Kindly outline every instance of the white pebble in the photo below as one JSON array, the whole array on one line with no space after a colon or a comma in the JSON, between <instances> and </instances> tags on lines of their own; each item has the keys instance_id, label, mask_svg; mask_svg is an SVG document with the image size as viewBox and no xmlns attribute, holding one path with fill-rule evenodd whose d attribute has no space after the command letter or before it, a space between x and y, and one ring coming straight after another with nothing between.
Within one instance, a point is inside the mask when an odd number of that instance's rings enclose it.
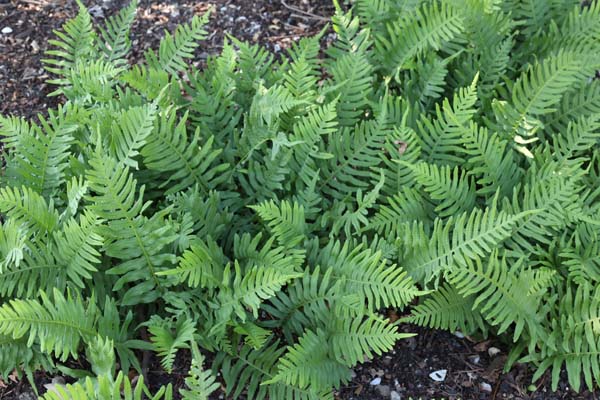
<instances>
[{"instance_id":1,"label":"white pebble","mask_svg":"<svg viewBox=\"0 0 600 400\"><path fill-rule=\"evenodd\" d=\"M402 400L400 394L397 392L396 391L392 391L390 395L390 400Z\"/></svg>"},{"instance_id":2,"label":"white pebble","mask_svg":"<svg viewBox=\"0 0 600 400\"><path fill-rule=\"evenodd\" d=\"M375 386L380 384L382 380L380 377L377 377L373 379L370 383L370 385Z\"/></svg>"},{"instance_id":3,"label":"white pebble","mask_svg":"<svg viewBox=\"0 0 600 400\"><path fill-rule=\"evenodd\" d=\"M429 377L433 380L439 382L441 382L445 380L447 374L447 370L445 369L441 369L443 370L438 370L433 372L429 374Z\"/></svg>"},{"instance_id":4,"label":"white pebble","mask_svg":"<svg viewBox=\"0 0 600 400\"><path fill-rule=\"evenodd\" d=\"M481 382L479 385L481 391L488 392L488 393L492 391L492 389L491 385L485 382Z\"/></svg>"},{"instance_id":5,"label":"white pebble","mask_svg":"<svg viewBox=\"0 0 600 400\"><path fill-rule=\"evenodd\" d=\"M12 28L7 26L8 27L4 27L1 31L2 34L9 34L13 32L13 29Z\"/></svg>"},{"instance_id":6,"label":"white pebble","mask_svg":"<svg viewBox=\"0 0 600 400\"><path fill-rule=\"evenodd\" d=\"M453 333L454 335L455 336L461 339L465 338L465 336L462 332L458 331L457 331Z\"/></svg>"},{"instance_id":7,"label":"white pebble","mask_svg":"<svg viewBox=\"0 0 600 400\"><path fill-rule=\"evenodd\" d=\"M501 353L501 350L495 347L491 347L488 349L488 353L490 357L493 357Z\"/></svg>"}]
</instances>

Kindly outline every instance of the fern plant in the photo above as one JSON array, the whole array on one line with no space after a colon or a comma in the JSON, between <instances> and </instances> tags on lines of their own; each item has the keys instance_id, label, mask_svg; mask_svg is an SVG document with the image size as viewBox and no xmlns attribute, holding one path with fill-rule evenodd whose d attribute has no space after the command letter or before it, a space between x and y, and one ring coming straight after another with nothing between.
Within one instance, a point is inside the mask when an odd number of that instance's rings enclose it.
<instances>
[{"instance_id":1,"label":"fern plant","mask_svg":"<svg viewBox=\"0 0 600 400\"><path fill-rule=\"evenodd\" d=\"M0 373L7 375L14 369L31 377L36 369L69 372L80 380L44 397L107 399L172 398L172 387L162 387L152 394L141 379L135 385L126 377L130 367L142 372L141 353L155 351L166 371L174 369L177 352L191 350L193 360L182 398L207 398L218 387L217 372L228 396L258 399L333 399L334 390L350 380L352 366L392 349L395 342L407 336L381 314L384 308L404 309L404 322L474 334L498 335L514 342L507 366L520 359L537 367L536 379L551 367L554 387L564 366L576 391L583 382L592 389L599 381L597 282L600 276L597 248L600 209L598 205L600 114L600 92L593 73L600 68L600 4L581 6L578 1L459 0L357 1L349 12L338 7L332 22L337 39L322 55L318 36L298 41L280 61L258 46L227 38L221 55L210 58L202 71L187 66L205 35L206 14L166 35L157 50L146 52L144 62L131 67L126 61L136 1L95 29L85 7L59 31L45 62L57 94L65 95L66 103L33 121L7 116L0 117L5 162L0 189ZM72 371L64 366L69 358L86 357L92 371ZM203 365L207 354L214 361L208 370Z\"/></svg>"}]
</instances>

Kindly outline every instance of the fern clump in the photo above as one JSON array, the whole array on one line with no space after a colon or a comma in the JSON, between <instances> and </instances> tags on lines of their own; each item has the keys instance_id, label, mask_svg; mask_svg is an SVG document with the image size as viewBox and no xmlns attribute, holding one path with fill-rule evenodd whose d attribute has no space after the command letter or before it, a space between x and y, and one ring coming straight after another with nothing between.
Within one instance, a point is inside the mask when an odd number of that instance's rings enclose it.
<instances>
[{"instance_id":1,"label":"fern clump","mask_svg":"<svg viewBox=\"0 0 600 400\"><path fill-rule=\"evenodd\" d=\"M65 95L66 103L33 121L0 116L6 163L0 190L0 338L0 371L5 375L16 369L30 376L37 369L70 371L81 380L46 394L46 398L172 398L171 386L151 395L141 379L133 384L126 375L131 367L141 372L140 351L155 351L166 371L172 370L178 350L191 349L193 361L182 397L204 399L218 387L214 377L219 371L228 395L256 399L332 399L334 390L350 380L352 366L391 349L404 335L379 312L387 307L406 310L403 321L473 334L497 334L515 342L508 364L527 360L537 367L536 378L552 367L555 386L563 365L573 388L595 387L600 379L598 284L599 184L600 82L591 78L600 67L600 5L581 6L578 1L533 2L534 8L513 0L357 0L350 12L339 9L331 22L338 38L320 59L320 36L300 40L280 62L263 49L228 38L221 55L209 59L204 70L190 69L187 63L205 36L205 14L164 37L157 52L148 51L142 64L128 66L129 28L135 16L136 0L96 30L85 7L59 32L45 63L59 94ZM93 371L71 371L62 365L69 359L85 355ZM203 354L215 355L208 369Z\"/></svg>"}]
</instances>

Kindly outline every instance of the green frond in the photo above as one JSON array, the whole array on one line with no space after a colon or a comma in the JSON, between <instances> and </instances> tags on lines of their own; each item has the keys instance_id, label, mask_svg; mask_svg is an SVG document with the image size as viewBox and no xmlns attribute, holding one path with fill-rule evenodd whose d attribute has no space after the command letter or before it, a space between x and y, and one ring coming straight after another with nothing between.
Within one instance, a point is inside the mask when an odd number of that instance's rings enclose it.
<instances>
[{"instance_id":1,"label":"green frond","mask_svg":"<svg viewBox=\"0 0 600 400\"><path fill-rule=\"evenodd\" d=\"M330 358L327 342L327 334L322 331L316 333L308 331L292 346L288 346L287 351L278 361L276 375L262 384L273 384L279 382L302 389L312 389L318 391L330 387L337 387L350 380L350 369L334 359Z\"/></svg>"},{"instance_id":2,"label":"green frond","mask_svg":"<svg viewBox=\"0 0 600 400\"><path fill-rule=\"evenodd\" d=\"M57 226L59 217L52 201L49 203L39 194L30 188L24 186L20 189L8 186L0 188L0 211L21 225L23 229L30 230L39 235L43 236L53 231Z\"/></svg>"},{"instance_id":3,"label":"green frond","mask_svg":"<svg viewBox=\"0 0 600 400\"><path fill-rule=\"evenodd\" d=\"M165 116L161 117L159 127L150 133L146 140L146 144L141 151L145 166L152 170L168 173L169 178L163 182L161 186L171 185L165 194L169 195L188 187L196 185L205 193L214 188L225 180L223 176L230 167L226 164L219 164L215 165L215 161L223 150L213 148L214 137L209 137L204 144L200 145L200 133L197 129L189 142L186 127L186 117L182 118L180 122L175 125L176 112L170 112Z\"/></svg>"},{"instance_id":4,"label":"green frond","mask_svg":"<svg viewBox=\"0 0 600 400\"><path fill-rule=\"evenodd\" d=\"M165 223L164 217L168 209L155 214L149 219L140 214L151 204L143 201L143 186L139 191L139 197L134 178L128 168L123 166L111 157L97 157L89 161L92 169L88 171L87 178L94 195L85 197L93 204L89 207L95 214L107 221L100 233L106 240L105 250L107 255L123 261L106 272L121 276L112 290L118 290L128 283L136 283L124 294L123 303L152 302L158 298L161 284L157 273L165 267L173 265L176 257L166 251L166 247L176 239L169 224Z\"/></svg>"},{"instance_id":5,"label":"green frond","mask_svg":"<svg viewBox=\"0 0 600 400\"><path fill-rule=\"evenodd\" d=\"M441 165L456 165L463 161L462 155L464 136L476 112L477 90L476 86L478 78L476 77L470 87L462 88L455 92L451 104L448 98L444 99L442 107L437 104L435 111L436 117L433 121L428 118L422 117L418 124L419 139L421 143L422 155L424 161Z\"/></svg>"},{"instance_id":6,"label":"green frond","mask_svg":"<svg viewBox=\"0 0 600 400\"><path fill-rule=\"evenodd\" d=\"M490 196L499 191L500 197L504 197L509 195L522 177L522 171L518 164L511 146L508 141L503 139L497 134L489 134L487 129L473 124L464 132L464 151L468 156L466 167L470 175L474 175L477 183L477 194Z\"/></svg>"},{"instance_id":7,"label":"green frond","mask_svg":"<svg viewBox=\"0 0 600 400\"><path fill-rule=\"evenodd\" d=\"M273 235L281 245L291 249L301 243L305 239L308 228L305 223L304 208L297 203L290 204L289 202L283 200L280 204L276 204L273 200L251 207L269 227Z\"/></svg>"},{"instance_id":8,"label":"green frond","mask_svg":"<svg viewBox=\"0 0 600 400\"><path fill-rule=\"evenodd\" d=\"M189 24L183 24L178 26L174 35L170 35L167 31L159 44L158 57L154 52L150 51L145 54L148 65L157 70L162 70L171 74L175 74L188 68L185 60L193 57L194 50L199 46L198 42L205 39L208 33L204 30L204 26L208 23L209 13L205 13L202 17L194 16Z\"/></svg>"},{"instance_id":9,"label":"green frond","mask_svg":"<svg viewBox=\"0 0 600 400\"><path fill-rule=\"evenodd\" d=\"M106 141L109 150L109 154L119 162L138 170L138 164L136 157L140 154L139 150L146 144L154 128L154 122L157 117L157 110L155 104L139 107L135 107L122 111L111 124L111 129Z\"/></svg>"},{"instance_id":10,"label":"green frond","mask_svg":"<svg viewBox=\"0 0 600 400\"><path fill-rule=\"evenodd\" d=\"M269 266L255 266L242 274L238 263L236 261L235 270L232 274L230 266L227 266L224 273L224 287L219 293L218 299L219 309L219 314L225 318L229 318L233 313L244 323L247 318L247 309L251 311L254 318L257 318L259 309L263 301L275 296L281 289L285 285L303 275L298 273L279 270ZM228 281L231 276L232 280Z\"/></svg>"},{"instance_id":11,"label":"green frond","mask_svg":"<svg viewBox=\"0 0 600 400\"><path fill-rule=\"evenodd\" d=\"M587 283L600 281L600 245L597 242L588 244L584 247L573 244L562 249L559 255L561 260L561 264L568 269L569 276L577 285L584 285Z\"/></svg>"},{"instance_id":12,"label":"green frond","mask_svg":"<svg viewBox=\"0 0 600 400\"><path fill-rule=\"evenodd\" d=\"M448 273L448 280L463 297L470 296L475 296L474 305L482 317L492 325L498 327L498 334L507 331L510 326L514 324L513 341L517 341L527 328L527 334L531 348L539 341L543 340L544 332L541 326L543 315L540 311L541 305L541 299L540 290L530 294L530 288L535 277L531 270L523 269L522 262L518 261L510 267L506 258L499 258L495 250L491 255L488 262L482 262L478 257L468 261L460 267L450 269Z\"/></svg>"},{"instance_id":13,"label":"green frond","mask_svg":"<svg viewBox=\"0 0 600 400\"><path fill-rule=\"evenodd\" d=\"M81 288L85 287L83 280L88 280L92 278L91 273L98 271L96 267L101 262L99 249L103 244L103 238L98 232L101 221L93 213L86 212L80 216L79 221L72 219L65 222L61 230L54 233L54 237L56 260L58 268L63 269L68 279L76 285Z\"/></svg>"},{"instance_id":14,"label":"green frond","mask_svg":"<svg viewBox=\"0 0 600 400\"><path fill-rule=\"evenodd\" d=\"M412 188L403 187L398 194L388 198L380 207L375 215L370 220L370 224L366 227L370 230L374 230L385 237L393 239L399 236L403 229L404 224L414 221L421 221L425 222L433 219L434 213L434 207L429 201L423 193L416 189Z\"/></svg>"},{"instance_id":15,"label":"green frond","mask_svg":"<svg viewBox=\"0 0 600 400\"><path fill-rule=\"evenodd\" d=\"M285 351L285 347L280 347L278 341L260 349L256 350L247 345L242 346L235 354L219 353L216 358L213 367L219 366L227 387L227 394L236 399L246 390L245 395L249 398L260 400L267 398L282 398L294 400L333 400L332 390L319 391L309 388L304 390L284 383L262 384L276 374L276 364Z\"/></svg>"},{"instance_id":16,"label":"green frond","mask_svg":"<svg viewBox=\"0 0 600 400\"><path fill-rule=\"evenodd\" d=\"M195 288L199 287L206 288L217 288L221 285L225 259L222 251L213 240L208 237L205 242L200 240L194 242L189 250L186 250L180 258L177 268L157 273L157 275L177 275L179 282L187 282L188 287Z\"/></svg>"},{"instance_id":17,"label":"green frond","mask_svg":"<svg viewBox=\"0 0 600 400\"><path fill-rule=\"evenodd\" d=\"M573 166L564 167L562 171L558 168L556 163L550 162L542 168L531 168L524 180L526 184L514 188L512 198L505 198L501 208L505 211L515 213L537 210L533 213L516 225L507 247L532 251L529 241L534 240L541 243L550 243L551 239L571 222L577 219L581 214L582 205L578 194L583 190L578 178L579 170L575 175Z\"/></svg>"},{"instance_id":18,"label":"green frond","mask_svg":"<svg viewBox=\"0 0 600 400\"><path fill-rule=\"evenodd\" d=\"M336 139L329 141L328 152L335 156L331 159L319 164L322 177L317 189L326 193L338 199L343 199L354 194L360 189L365 190L375 184L380 178L379 169L376 173L372 170L380 165L382 148L386 142L387 131L379 121L370 120L361 122L353 128L345 128L338 133Z\"/></svg>"},{"instance_id":19,"label":"green frond","mask_svg":"<svg viewBox=\"0 0 600 400\"><path fill-rule=\"evenodd\" d=\"M370 28L362 27L358 17L353 17L351 9L345 13L338 9L332 18L333 29L336 34L337 38L332 47L326 51L331 58L335 59L349 53L354 53L367 54L372 46L373 42L371 38ZM360 2L359 4L359 14L360 12Z\"/></svg>"},{"instance_id":20,"label":"green frond","mask_svg":"<svg viewBox=\"0 0 600 400\"><path fill-rule=\"evenodd\" d=\"M535 361L540 365L533 377L534 381L538 380L549 367L552 371L552 391L557 389L563 366L566 370L570 386L576 391L580 390L582 378L588 388L593 388L600 377L600 343L598 339L598 332L600 328L600 308L598 290L586 283L575 288L567 287L566 293L561 297L558 309L559 315L551 331L553 335L556 348L552 349L547 346L542 352L530 354L521 361Z\"/></svg>"},{"instance_id":21,"label":"green frond","mask_svg":"<svg viewBox=\"0 0 600 400\"><path fill-rule=\"evenodd\" d=\"M589 84L583 86L577 90L570 91L564 95L556 111L550 114L543 120L546 129L553 133L558 134L566 129L569 123L582 117L589 117L600 113L600 80L595 80Z\"/></svg>"},{"instance_id":22,"label":"green frond","mask_svg":"<svg viewBox=\"0 0 600 400\"><path fill-rule=\"evenodd\" d=\"M332 274L334 270L330 268L321 273L320 267L316 267L311 273L308 269L301 279L297 279L289 285L287 291L281 291L267 303L262 308L274 318L263 322L264 327L281 327L287 339L291 342L294 337L302 334L305 326L316 326L324 330L333 317L331 309L343 309L347 311L360 310L361 295L353 293L345 293L342 280L332 281Z\"/></svg>"},{"instance_id":23,"label":"green frond","mask_svg":"<svg viewBox=\"0 0 600 400\"><path fill-rule=\"evenodd\" d=\"M301 103L298 111L291 113L301 115L308 110L308 105L313 103L317 97L317 85L321 73L319 69L318 58L320 47L319 36L309 38L303 38L297 43L293 43L289 51L291 62L286 73L283 77L283 83L285 87L292 95L297 100Z\"/></svg>"},{"instance_id":24,"label":"green frond","mask_svg":"<svg viewBox=\"0 0 600 400\"><path fill-rule=\"evenodd\" d=\"M511 94L511 104L501 116L499 126L511 136L517 134L523 137L529 137L533 135L543 126L538 117L557 111L556 107L560 102L564 94L568 92L574 85L584 82L595 73L595 65L584 60L579 55L564 51L533 64L528 70L524 71L516 81Z\"/></svg>"},{"instance_id":25,"label":"green frond","mask_svg":"<svg viewBox=\"0 0 600 400\"><path fill-rule=\"evenodd\" d=\"M204 357L200 352L196 343L192 341L192 363L188 377L186 377L185 382L187 389L179 389L183 400L209 400L209 395L219 388L219 383L215 381L215 378L210 371L203 370Z\"/></svg>"},{"instance_id":26,"label":"green frond","mask_svg":"<svg viewBox=\"0 0 600 400\"><path fill-rule=\"evenodd\" d=\"M114 87L117 82L117 78L124 70L116 66L111 62L101 59L93 61L77 61L67 74L63 86L59 91L76 104L81 104L97 102L106 102L111 100L115 94Z\"/></svg>"},{"instance_id":27,"label":"green frond","mask_svg":"<svg viewBox=\"0 0 600 400\"><path fill-rule=\"evenodd\" d=\"M84 380L73 384L59 385L55 385L55 390L48 391L43 395L43 400L141 400L145 399L154 400L172 400L172 388L171 384L160 388L153 396L144 383L143 376L140 375L134 387L126 374L121 371L115 379L109 376L100 376L96 379L88 377Z\"/></svg>"},{"instance_id":28,"label":"green frond","mask_svg":"<svg viewBox=\"0 0 600 400\"><path fill-rule=\"evenodd\" d=\"M264 123L268 126L272 126L279 116L283 113L288 112L295 107L302 104L303 100L297 100L292 93L285 86L277 85L266 88L260 83L254 97L250 108L248 117L250 123L261 127ZM253 150L260 143L255 140L249 140Z\"/></svg>"},{"instance_id":29,"label":"green frond","mask_svg":"<svg viewBox=\"0 0 600 400\"><path fill-rule=\"evenodd\" d=\"M431 56L422 60L418 59L416 65L416 70L408 72L410 76L406 81L404 92L411 93L410 102L414 104L426 105L442 96L444 92L445 80L448 73L447 66L451 59L449 58L443 59Z\"/></svg>"},{"instance_id":30,"label":"green frond","mask_svg":"<svg viewBox=\"0 0 600 400\"><path fill-rule=\"evenodd\" d=\"M293 126L293 132L290 136L290 142L298 142L298 144L292 148L292 158L291 162L293 169L302 182L309 187L317 174L318 164L320 159L327 159L330 155L322 151L325 138L336 133L338 125L336 108L337 102L333 101L311 111L306 115L301 117Z\"/></svg>"},{"instance_id":31,"label":"green frond","mask_svg":"<svg viewBox=\"0 0 600 400\"><path fill-rule=\"evenodd\" d=\"M485 332L486 328L482 315L474 307L474 296L463 296L458 292L454 286L446 283L433 293L431 293L421 302L411 310L411 314L407 317L402 318L402 321L428 327L435 329L443 329L453 332L459 330L466 334L470 334L479 330Z\"/></svg>"},{"instance_id":32,"label":"green frond","mask_svg":"<svg viewBox=\"0 0 600 400\"><path fill-rule=\"evenodd\" d=\"M598 145L600 138L600 114L595 114L590 117L586 118L581 117L569 123L566 130L554 136L552 146L555 153L554 158L558 165L565 163L581 162L589 158L588 155L593 148Z\"/></svg>"},{"instance_id":33,"label":"green frond","mask_svg":"<svg viewBox=\"0 0 600 400\"><path fill-rule=\"evenodd\" d=\"M175 357L179 349L185 349L189 348L189 343L194 341L195 325L194 321L183 316L179 316L177 320L161 318L155 315L145 324L148 329L153 348L161 358L161 365L167 372L171 372L175 361Z\"/></svg>"},{"instance_id":34,"label":"green frond","mask_svg":"<svg viewBox=\"0 0 600 400\"><path fill-rule=\"evenodd\" d=\"M24 257L24 253L27 251L25 231L20 227L15 219L10 219L0 225L0 276L13 266L19 268L20 264Z\"/></svg>"},{"instance_id":35,"label":"green frond","mask_svg":"<svg viewBox=\"0 0 600 400\"><path fill-rule=\"evenodd\" d=\"M19 378L24 371L27 375L32 376L33 372L42 368L49 371L53 367L51 357L40 353L38 345L31 346L27 344L27 340L24 338L15 339L10 336L0 335L0 375L3 379L7 379L12 374L16 372Z\"/></svg>"},{"instance_id":36,"label":"green frond","mask_svg":"<svg viewBox=\"0 0 600 400\"><path fill-rule=\"evenodd\" d=\"M469 178L465 172L456 167L452 169L448 166L439 167L434 164L420 163L410 166L413 172L416 181L436 204L435 211L440 218L444 218L474 209L476 202L475 186L473 180Z\"/></svg>"},{"instance_id":37,"label":"green frond","mask_svg":"<svg viewBox=\"0 0 600 400\"><path fill-rule=\"evenodd\" d=\"M381 251L374 252L370 249L366 249L361 245L351 248L349 242L342 244L338 241L330 241L328 245L322 249L318 257L313 263L322 266L325 273L329 267L333 270L332 274L335 279L340 279L344 284L344 289L349 293L359 294L363 299L369 310L374 311L384 307L395 307L399 308L409 303L415 297L421 293L414 285L412 280L401 267L389 264L387 260L381 258Z\"/></svg>"},{"instance_id":38,"label":"green frond","mask_svg":"<svg viewBox=\"0 0 600 400\"><path fill-rule=\"evenodd\" d=\"M14 339L26 338L28 348L35 343L39 345L41 352L54 355L62 361L66 360L69 356L77 358L79 349L82 339L89 338L96 335L95 323L97 318L97 310L93 300L86 306L80 297L65 296L55 289L51 300L44 292L40 292L40 300L26 300L14 299L3 304L0 308L0 335L10 336Z\"/></svg>"},{"instance_id":39,"label":"green frond","mask_svg":"<svg viewBox=\"0 0 600 400\"><path fill-rule=\"evenodd\" d=\"M386 24L386 34L376 36L376 46L379 57L382 61L385 73L391 75L397 75L399 71L408 68L415 57L430 49L438 50L443 49L446 44L462 31L463 21L460 12L446 2L434 2L430 4L424 3L422 7L413 14L406 17L401 16L396 20Z\"/></svg>"},{"instance_id":40,"label":"green frond","mask_svg":"<svg viewBox=\"0 0 600 400\"><path fill-rule=\"evenodd\" d=\"M206 136L214 135L216 143L223 147L230 146L236 128L241 120L243 111L248 109L255 95L256 89L255 81L249 82L248 97L242 100L248 105L242 108L238 102L243 98L237 94L239 90L235 72L238 67L238 55L231 44L225 42L222 53L218 58L208 60L207 72L201 73L194 69L188 76L190 80L189 84L183 83L187 93L192 97L189 107L190 111L190 120L199 126L202 132L206 132Z\"/></svg>"},{"instance_id":41,"label":"green frond","mask_svg":"<svg viewBox=\"0 0 600 400\"><path fill-rule=\"evenodd\" d=\"M57 77L47 82L61 86L68 82L64 79L69 75L71 69L75 67L77 61L87 60L96 56L96 34L93 28L91 16L88 11L82 3L78 0L79 11L76 17L66 22L62 27L62 31L54 31L54 34L58 37L58 41L52 39L47 42L54 48L47 51L46 55L50 57L42 60L47 71L53 74L57 75ZM55 92L53 93L60 93L60 89Z\"/></svg>"},{"instance_id":42,"label":"green frond","mask_svg":"<svg viewBox=\"0 0 600 400\"><path fill-rule=\"evenodd\" d=\"M372 316L362 320L358 318L352 320L346 319L333 326L334 331L331 334L330 339L332 348L332 352L336 360L345 365L349 366L353 366L367 359L382 355L383 353L391 350L397 340L413 336L414 334L399 333L397 328L388 321Z\"/></svg>"},{"instance_id":43,"label":"green frond","mask_svg":"<svg viewBox=\"0 0 600 400\"><path fill-rule=\"evenodd\" d=\"M337 235L343 226L346 237L351 237L353 232L360 232L369 224L368 215L373 208L378 198L385 181L385 174L380 170L380 180L372 190L363 195L362 189L358 189L356 196L356 203L350 205L343 202L335 202L332 208L333 212L326 212L323 216L324 221L329 218L334 219L330 235Z\"/></svg>"},{"instance_id":44,"label":"green frond","mask_svg":"<svg viewBox=\"0 0 600 400\"><path fill-rule=\"evenodd\" d=\"M415 281L426 283L440 276L441 273L465 266L475 260L485 259L493 249L513 234L513 228L533 213L532 211L515 214L511 214L497 210L495 204L483 210L475 209L469 213L464 213L457 217L452 216L446 221L436 219L431 235L426 235L422 227L417 224L407 225L404 232L398 239L399 246L406 254L401 263Z\"/></svg>"},{"instance_id":45,"label":"green frond","mask_svg":"<svg viewBox=\"0 0 600 400\"><path fill-rule=\"evenodd\" d=\"M40 117L41 127L32 124L28 132L25 125L21 125L19 136L13 135L9 143L12 152L8 157L4 182L10 184L18 183L24 185L42 195L48 199L64 182L71 146L74 141L73 133L79 126L71 119L77 117L77 108L73 106L64 106L55 111L49 110L48 118Z\"/></svg>"},{"instance_id":46,"label":"green frond","mask_svg":"<svg viewBox=\"0 0 600 400\"><path fill-rule=\"evenodd\" d=\"M116 14L110 17L106 20L104 28L100 27L101 36L98 42L99 47L108 61L113 62L118 66L125 64L126 62L125 58L131 46L131 42L129 38L130 30L136 15L138 0L131 0L128 6L124 7Z\"/></svg>"},{"instance_id":47,"label":"green frond","mask_svg":"<svg viewBox=\"0 0 600 400\"><path fill-rule=\"evenodd\" d=\"M360 52L346 54L337 59L330 67L329 71L336 89L330 93L330 98L339 98L337 105L337 113L340 126L352 127L359 121L361 116L367 111L369 102L369 95L372 91L373 87L373 67L364 53Z\"/></svg>"}]
</instances>

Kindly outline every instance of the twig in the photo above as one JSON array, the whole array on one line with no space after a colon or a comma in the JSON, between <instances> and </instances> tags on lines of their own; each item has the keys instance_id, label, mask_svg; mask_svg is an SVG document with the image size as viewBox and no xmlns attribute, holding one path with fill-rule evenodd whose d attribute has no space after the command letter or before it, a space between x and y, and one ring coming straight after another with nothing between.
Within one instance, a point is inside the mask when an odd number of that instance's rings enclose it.
<instances>
[{"instance_id":1,"label":"twig","mask_svg":"<svg viewBox=\"0 0 600 400\"><path fill-rule=\"evenodd\" d=\"M313 19L321 21L329 21L329 19L312 13L307 11L305 11L296 7L288 5L285 1L286 0L280 0L282 5L286 8L295 12L305 15L307 19Z\"/></svg>"}]
</instances>

